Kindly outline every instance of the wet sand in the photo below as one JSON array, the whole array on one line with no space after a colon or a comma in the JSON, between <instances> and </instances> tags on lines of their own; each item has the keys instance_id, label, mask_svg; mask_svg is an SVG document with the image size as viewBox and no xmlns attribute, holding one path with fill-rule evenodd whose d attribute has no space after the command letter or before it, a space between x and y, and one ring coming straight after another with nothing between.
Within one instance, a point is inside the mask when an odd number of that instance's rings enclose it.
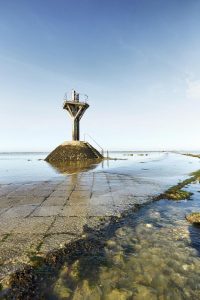
<instances>
[{"instance_id":1,"label":"wet sand","mask_svg":"<svg viewBox=\"0 0 200 300\"><path fill-rule=\"evenodd\" d=\"M163 159L171 164L171 168L176 170L171 174L166 173L165 176L159 176L159 163L160 159L154 161L149 158L146 162L146 168L142 167L131 175L131 167L123 173L123 167L115 168L104 171L100 170L96 172L91 171L57 177L52 180L37 182L29 182L2 184L0 186L0 217L1 221L0 234L0 255L1 259L0 264L0 279L3 284L7 283L8 276L17 270L21 269L26 266L33 264L33 256L39 256L44 257L51 251L57 249L61 249L71 242L84 238L84 230L86 226L96 229L103 224L109 223L112 217L120 218L121 214L134 208L152 201L158 195L166 190L172 183L176 184L180 180L188 176L189 170L197 170L197 159L185 157L178 155L170 154ZM154 164L158 164L157 173L152 171L152 176L147 175L153 168ZM175 169L172 162L176 162ZM160 171L163 175L163 170Z\"/></svg>"}]
</instances>

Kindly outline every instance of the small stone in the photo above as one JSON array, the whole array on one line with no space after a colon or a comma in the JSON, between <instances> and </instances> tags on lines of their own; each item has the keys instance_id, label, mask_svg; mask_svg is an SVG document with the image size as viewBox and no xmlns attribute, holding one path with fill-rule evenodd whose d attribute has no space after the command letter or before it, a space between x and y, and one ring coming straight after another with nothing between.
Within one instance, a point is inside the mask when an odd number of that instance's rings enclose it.
<instances>
[{"instance_id":1,"label":"small stone","mask_svg":"<svg viewBox=\"0 0 200 300\"><path fill-rule=\"evenodd\" d=\"M116 246L116 242L112 240L108 240L106 244L107 244L107 247L112 248L114 248Z\"/></svg>"},{"instance_id":2,"label":"small stone","mask_svg":"<svg viewBox=\"0 0 200 300\"><path fill-rule=\"evenodd\" d=\"M182 267L185 271L188 270L188 265L184 264Z\"/></svg>"},{"instance_id":3,"label":"small stone","mask_svg":"<svg viewBox=\"0 0 200 300\"><path fill-rule=\"evenodd\" d=\"M152 228L152 224L146 224L147 229L148 228Z\"/></svg>"},{"instance_id":4,"label":"small stone","mask_svg":"<svg viewBox=\"0 0 200 300\"><path fill-rule=\"evenodd\" d=\"M106 296L104 299L107 300L125 300L129 299L132 295L132 292L130 292L132 291L122 290L115 289L113 290L107 295Z\"/></svg>"}]
</instances>

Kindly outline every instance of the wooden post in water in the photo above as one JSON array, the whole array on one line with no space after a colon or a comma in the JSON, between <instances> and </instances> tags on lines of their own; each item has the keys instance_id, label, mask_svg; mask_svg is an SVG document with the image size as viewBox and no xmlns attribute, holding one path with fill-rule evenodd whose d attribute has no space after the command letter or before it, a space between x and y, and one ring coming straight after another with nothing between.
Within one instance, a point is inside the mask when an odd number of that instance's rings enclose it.
<instances>
[{"instance_id":1,"label":"wooden post in water","mask_svg":"<svg viewBox=\"0 0 200 300\"><path fill-rule=\"evenodd\" d=\"M109 153L107 149L107 158L109 158Z\"/></svg>"},{"instance_id":2,"label":"wooden post in water","mask_svg":"<svg viewBox=\"0 0 200 300\"><path fill-rule=\"evenodd\" d=\"M75 141L79 141L80 139L80 121L84 113L89 106L88 103L84 102L79 102L79 93L78 93L74 90L72 90L72 92L71 99L64 102L63 109L66 109L70 115L72 119L72 140Z\"/></svg>"}]
</instances>

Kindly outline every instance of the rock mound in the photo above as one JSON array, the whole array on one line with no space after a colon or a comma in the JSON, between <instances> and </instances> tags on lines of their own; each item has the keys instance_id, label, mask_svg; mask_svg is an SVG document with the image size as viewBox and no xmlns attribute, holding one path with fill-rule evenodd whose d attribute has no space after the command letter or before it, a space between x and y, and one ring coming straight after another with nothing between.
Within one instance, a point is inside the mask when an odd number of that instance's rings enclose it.
<instances>
[{"instance_id":1,"label":"rock mound","mask_svg":"<svg viewBox=\"0 0 200 300\"><path fill-rule=\"evenodd\" d=\"M73 161L81 161L99 159L103 159L103 156L93 147L88 143L87 142L79 141L73 141L71 142L65 142L52 151L46 158L45 160L48 162L53 163L59 163Z\"/></svg>"}]
</instances>

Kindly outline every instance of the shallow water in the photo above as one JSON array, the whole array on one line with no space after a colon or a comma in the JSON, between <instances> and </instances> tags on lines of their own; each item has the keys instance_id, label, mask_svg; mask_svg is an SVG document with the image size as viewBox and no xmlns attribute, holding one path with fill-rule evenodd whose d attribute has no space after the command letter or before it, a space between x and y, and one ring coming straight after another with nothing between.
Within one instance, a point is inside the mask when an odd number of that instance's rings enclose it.
<instances>
[{"instance_id":1,"label":"shallow water","mask_svg":"<svg viewBox=\"0 0 200 300\"><path fill-rule=\"evenodd\" d=\"M35 182L40 181L53 180L66 175L83 171L89 171L94 172L103 171L126 175L134 176L138 178L145 177L162 182L174 183L178 177L188 175L188 173L200 168L200 160L189 157L179 155L166 152L116 152L109 152L109 156L115 159L119 158L121 160L106 160L100 163L91 162L91 165L86 167L85 170L81 168L79 164L73 168L71 165L64 165L60 170L46 162L44 160L48 153L0 153L0 184L18 183L25 182Z\"/></svg>"},{"instance_id":2,"label":"shallow water","mask_svg":"<svg viewBox=\"0 0 200 300\"><path fill-rule=\"evenodd\" d=\"M163 200L149 204L134 214L129 215L123 219L111 238L106 241L106 245L101 253L89 253L80 257L71 265L64 264L51 289L46 295L47 299L148 299L200 299L200 228L189 225L185 219L185 215L194 210L200 210L200 184L196 183L191 185L187 188L194 193L191 200L178 202Z\"/></svg>"},{"instance_id":3,"label":"shallow water","mask_svg":"<svg viewBox=\"0 0 200 300\"><path fill-rule=\"evenodd\" d=\"M175 202L163 200L149 204L140 209L136 212L128 211L126 216L120 218L116 226L106 227L102 236L102 242L106 244L100 251L81 254L71 264L66 262L52 280L51 285L40 292L45 293L45 299L89 299L93 300L104 299L138 299L157 299L161 300L170 299L200 299L200 228L189 225L185 218L185 214L194 211L200 211L200 186L198 182L187 187L193 194L191 200ZM69 173L85 172L110 173L118 175L125 175L136 183L133 197L137 195L138 190L145 187L144 183L148 182L148 188L158 186L166 189L180 180L184 180L190 172L200 169L200 159L164 152L156 152L134 153L130 156L123 152L109 153L114 158L128 158L128 160L111 160L78 169L69 165L62 171L39 159L45 159L46 153L0 154L0 185L13 183L47 181L61 178ZM116 187L116 197L122 187Z\"/></svg>"}]
</instances>

